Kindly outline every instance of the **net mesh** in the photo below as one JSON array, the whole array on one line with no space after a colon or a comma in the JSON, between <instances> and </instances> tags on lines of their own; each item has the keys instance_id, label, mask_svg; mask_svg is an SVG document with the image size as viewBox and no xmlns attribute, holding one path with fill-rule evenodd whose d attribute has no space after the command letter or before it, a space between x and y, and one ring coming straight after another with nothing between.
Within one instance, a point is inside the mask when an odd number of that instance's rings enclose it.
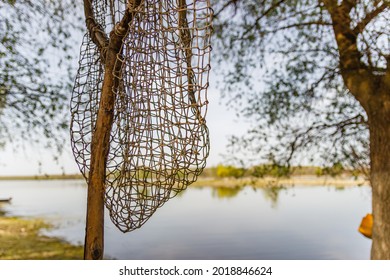
<instances>
[{"instance_id":1,"label":"net mesh","mask_svg":"<svg viewBox=\"0 0 390 280\"><path fill-rule=\"evenodd\" d=\"M174 1L144 0L136 7L131 7L132 1L101 1L93 1L93 10L96 23L108 34L123 15L126 8L134 9L133 17L117 58L117 63L121 63L121 70L114 74L119 83L118 87L113 89L115 96L114 123L111 131L110 148L107 159L105 203L112 221L121 231L126 232L136 229L149 219L156 209L196 180L204 168L209 151L209 135L205 120L207 109L207 93L210 65L210 41L212 12L209 1L190 1L180 0ZM72 147L77 164L88 182L91 155L91 141L97 118L97 114L104 75L104 58L105 50L97 48L88 32L84 37L81 49L79 68L71 101L71 133Z\"/></svg>"}]
</instances>

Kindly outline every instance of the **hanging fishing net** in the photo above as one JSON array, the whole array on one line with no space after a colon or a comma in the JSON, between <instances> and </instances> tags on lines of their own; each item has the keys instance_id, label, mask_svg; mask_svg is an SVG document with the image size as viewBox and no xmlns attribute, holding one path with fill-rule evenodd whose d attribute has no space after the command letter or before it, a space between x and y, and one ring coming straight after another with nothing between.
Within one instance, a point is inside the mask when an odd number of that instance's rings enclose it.
<instances>
[{"instance_id":1,"label":"hanging fishing net","mask_svg":"<svg viewBox=\"0 0 390 280\"><path fill-rule=\"evenodd\" d=\"M128 31L124 37L121 49L116 59L121 66L119 71L113 74L119 83L112 89L115 94L114 120L110 136L110 143L107 160L106 173L105 203L112 221L121 231L126 232L139 228L163 204L196 180L204 168L209 151L209 136L205 118L207 110L207 93L210 65L210 40L212 12L209 1L162 0L126 1L114 0L108 1L92 1L94 19L88 19L105 32L99 36L100 40L109 40L109 33L122 18L127 8L133 12ZM77 163L84 177L88 180L91 157L91 142L96 123L104 76L105 55L107 50L94 43L95 39L88 32L84 37L82 42L79 66L71 101L71 138L73 152Z\"/></svg>"}]
</instances>

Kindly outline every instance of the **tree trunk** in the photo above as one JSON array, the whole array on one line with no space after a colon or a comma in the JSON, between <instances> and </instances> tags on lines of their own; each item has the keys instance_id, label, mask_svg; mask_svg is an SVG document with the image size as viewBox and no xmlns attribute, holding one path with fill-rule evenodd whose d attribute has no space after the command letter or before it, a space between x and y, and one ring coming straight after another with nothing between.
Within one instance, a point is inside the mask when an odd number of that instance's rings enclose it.
<instances>
[{"instance_id":1,"label":"tree trunk","mask_svg":"<svg viewBox=\"0 0 390 280\"><path fill-rule=\"evenodd\" d=\"M135 10L141 4L141 0L134 0L127 2L130 7L126 9L120 22L116 24L114 28L110 33L109 39L105 36L105 32L100 25L96 24L94 17L92 5L92 1L88 0L84 0L84 7L86 19L86 23L92 40L99 48L102 61L105 65L104 79L95 128L92 135L90 173L89 171L87 204L86 233L84 249L84 259L91 259L95 260L103 258L104 246L104 205L106 170L106 166L110 145L110 137L114 116L115 97L119 84L119 78L123 61L117 58L121 51L124 36L127 34Z\"/></svg>"},{"instance_id":2,"label":"tree trunk","mask_svg":"<svg viewBox=\"0 0 390 280\"><path fill-rule=\"evenodd\" d=\"M390 259L390 157L390 95L385 93L381 97L376 95L376 102L368 114L370 131L370 146L371 168L370 178L372 189L372 204L374 224L373 229L371 255L371 259Z\"/></svg>"},{"instance_id":3,"label":"tree trunk","mask_svg":"<svg viewBox=\"0 0 390 280\"><path fill-rule=\"evenodd\" d=\"M370 136L370 179L372 190L373 227L371 257L373 259L390 259L390 139L390 60L388 58L387 73L379 75L376 69L364 64L362 60L363 54L359 51L358 42L358 38L364 28L370 22L371 17L382 12L387 6L383 4L360 21L360 28L351 28L351 18L350 11L357 6L357 1L343 1L339 4L340 1L332 0L322 0L332 19L334 33L339 52L339 61L341 73L345 84L349 90L360 103L366 112L368 117Z\"/></svg>"},{"instance_id":4,"label":"tree trunk","mask_svg":"<svg viewBox=\"0 0 390 280\"><path fill-rule=\"evenodd\" d=\"M106 163L110 145L110 136L114 115L115 94L114 90L118 87L118 79L113 75L119 71L121 64L116 58L120 48L120 43L114 44L115 40L111 39L116 35L112 34L106 59L105 72L101 96L95 130L92 137L91 162L88 185L87 210L85 246L84 251L84 259L103 259L104 235L104 200L105 190L106 168Z\"/></svg>"},{"instance_id":5,"label":"tree trunk","mask_svg":"<svg viewBox=\"0 0 390 280\"><path fill-rule=\"evenodd\" d=\"M127 27L131 18L127 12L121 23L110 34L110 38L107 53L105 58L106 64L101 96L95 129L92 138L91 161L88 185L86 234L84 250L84 259L103 259L104 235L104 202L107 158L110 146L110 135L114 117L115 95L119 85L119 78L122 62L116 58L120 52L123 38L127 32L127 28L123 28L122 25Z\"/></svg>"}]
</instances>

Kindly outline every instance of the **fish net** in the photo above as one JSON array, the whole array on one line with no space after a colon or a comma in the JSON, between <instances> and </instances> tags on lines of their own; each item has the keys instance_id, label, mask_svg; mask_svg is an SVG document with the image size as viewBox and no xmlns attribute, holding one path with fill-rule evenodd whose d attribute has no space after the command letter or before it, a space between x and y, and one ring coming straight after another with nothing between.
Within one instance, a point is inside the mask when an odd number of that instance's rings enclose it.
<instances>
[{"instance_id":1,"label":"fish net","mask_svg":"<svg viewBox=\"0 0 390 280\"><path fill-rule=\"evenodd\" d=\"M142 226L160 206L195 181L205 167L209 149L209 135L205 119L208 103L207 98L210 64L210 41L212 12L209 1L162 0L126 1L108 1L101 0L92 2L95 23L104 31L103 38L109 39L109 33L122 18L126 9L131 9L133 17L129 24L129 29L123 40L121 49L116 59L121 65L120 71L114 74L118 86L112 89L115 94L114 120L110 136L110 143L106 166L105 193L105 203L114 224L123 232L131 231ZM88 32L84 37L81 48L79 66L71 101L71 135L72 149L77 163L84 177L88 180L91 157L91 142L96 123L104 76L104 67L106 50L96 45Z\"/></svg>"}]
</instances>

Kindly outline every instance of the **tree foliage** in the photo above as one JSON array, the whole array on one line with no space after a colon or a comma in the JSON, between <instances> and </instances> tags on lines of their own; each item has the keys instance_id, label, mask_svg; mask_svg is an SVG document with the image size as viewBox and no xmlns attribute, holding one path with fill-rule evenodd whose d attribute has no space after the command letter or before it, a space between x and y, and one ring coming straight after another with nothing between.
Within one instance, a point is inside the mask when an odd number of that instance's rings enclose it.
<instances>
[{"instance_id":1,"label":"tree foliage","mask_svg":"<svg viewBox=\"0 0 390 280\"><path fill-rule=\"evenodd\" d=\"M311 160L331 165L338 162L343 162L348 166L366 169L369 164L369 153L368 120L367 115L346 84L343 74L343 66L340 62L341 53L334 34L334 19L328 9L333 4L349 10L350 22L345 22L351 36L357 36L357 51L362 67L374 77L383 77L389 69L389 57L390 13L388 1L348 0L341 1L317 0L229 0L227 1L214 1L215 17L215 31L220 67L219 71L222 75L223 98L244 117L252 121L252 129L242 138L232 138L232 145L241 151L248 151L259 159L288 164L292 162L306 163Z\"/></svg>"},{"instance_id":2,"label":"tree foliage","mask_svg":"<svg viewBox=\"0 0 390 280\"><path fill-rule=\"evenodd\" d=\"M75 74L73 57L76 53L74 47L74 32L81 21L75 16L76 2L66 0L58 1L29 1L1 0L0 5L0 138L0 143L12 141L17 142L25 140L40 142L45 138L49 139L46 144L56 144L59 148L63 140L63 133L68 126L68 120L64 116L64 112L67 108L68 98L72 85L73 75Z\"/></svg>"}]
</instances>

